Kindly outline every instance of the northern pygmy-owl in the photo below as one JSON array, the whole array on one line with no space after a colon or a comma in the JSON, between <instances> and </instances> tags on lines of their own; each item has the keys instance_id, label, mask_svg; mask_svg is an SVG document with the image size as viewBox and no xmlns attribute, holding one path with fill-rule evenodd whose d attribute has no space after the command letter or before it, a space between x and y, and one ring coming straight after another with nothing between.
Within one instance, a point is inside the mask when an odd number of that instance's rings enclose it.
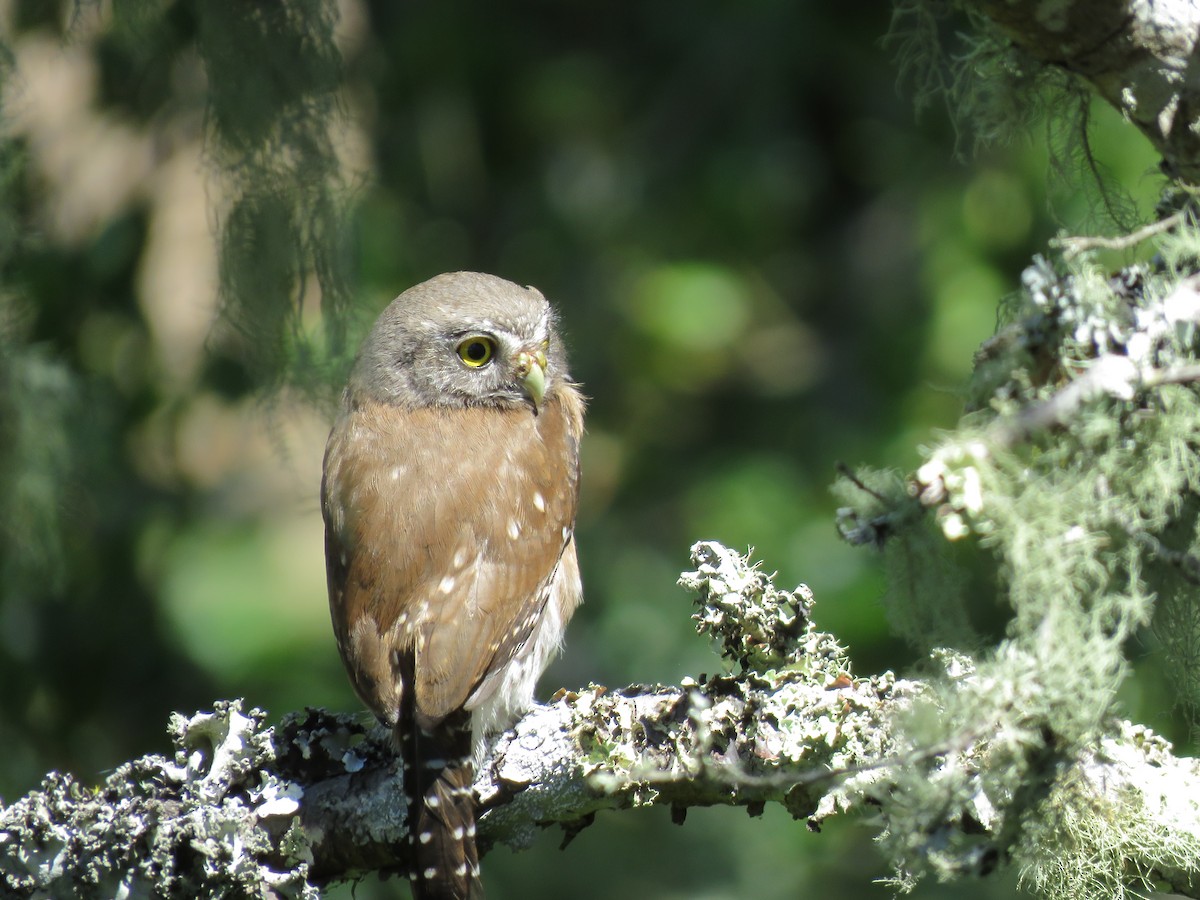
<instances>
[{"instance_id":1,"label":"northern pygmy-owl","mask_svg":"<svg viewBox=\"0 0 1200 900\"><path fill-rule=\"evenodd\" d=\"M322 489L329 599L337 645L356 692L382 722L393 730L404 761L413 860L412 885L417 898L467 898L481 895L475 844L474 754L484 734L504 727L531 705L533 689L582 595L573 534L578 492L578 451L585 402L570 380L552 309L540 292L489 275L462 272L441 275L403 292L383 311L361 347L326 449Z\"/></svg>"}]
</instances>

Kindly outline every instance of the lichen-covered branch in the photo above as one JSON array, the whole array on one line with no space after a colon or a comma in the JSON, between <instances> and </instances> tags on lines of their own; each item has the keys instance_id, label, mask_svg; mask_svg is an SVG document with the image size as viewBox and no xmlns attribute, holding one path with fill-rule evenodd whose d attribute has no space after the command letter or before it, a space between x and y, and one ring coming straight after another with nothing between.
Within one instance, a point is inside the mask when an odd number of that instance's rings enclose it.
<instances>
[{"instance_id":1,"label":"lichen-covered branch","mask_svg":"<svg viewBox=\"0 0 1200 900\"><path fill-rule=\"evenodd\" d=\"M905 854L945 852L948 832L970 837L976 859L994 861L1020 852L1019 833L1004 829L1006 797L985 795L976 776L1003 743L990 733L965 731L938 746L915 747L904 735L903 721L934 698L923 684L891 676L853 677L842 647L810 624L811 593L779 591L762 571L720 544L702 543L693 548L694 569L681 580L698 594L697 628L716 636L738 670L673 687L587 688L536 708L498 740L476 784L481 804L480 845L524 847L539 829L556 825L572 835L598 812L652 804L669 806L681 821L689 806L742 805L753 814L772 801L812 824L868 801L886 829L911 801L899 773L966 785L971 816L951 807L928 810L924 829L905 840ZM365 728L357 719L309 709L268 727L263 714L236 701L172 722L173 756L148 756L119 768L98 789L52 773L39 789L0 811L0 885L5 896L191 896L316 898L320 885L369 870L404 870L405 816L398 765L382 730ZM1200 841L1200 809L1180 797L1200 797L1200 772L1191 761L1172 758L1166 743L1136 726L1119 725L1054 779L1052 789L1107 815ZM1170 866L1109 833L1096 833L1096 848L1124 854L1132 871L1169 881L1176 890L1190 891L1196 868L1185 858ZM960 655L938 656L949 676L964 683L983 677ZM1031 867L1028 878L1054 878L1055 874ZM1067 813L1081 807L1075 802L1054 807Z\"/></svg>"},{"instance_id":2,"label":"lichen-covered branch","mask_svg":"<svg viewBox=\"0 0 1200 900\"><path fill-rule=\"evenodd\" d=\"M1053 813L1023 836L1022 843L1046 842L1060 850L1056 856L1024 852L1038 860L1024 871L1025 881L1041 892L1073 897L1113 896L1112 884L1097 874L1124 869L1131 889L1129 896L1143 896L1154 888L1189 897L1199 896L1197 852L1200 847L1200 766L1195 759L1173 757L1168 743L1144 728L1123 722L1113 735L1098 742L1057 785L1048 806Z\"/></svg>"},{"instance_id":3,"label":"lichen-covered branch","mask_svg":"<svg viewBox=\"0 0 1200 900\"><path fill-rule=\"evenodd\" d=\"M1161 154L1167 174L1193 184L1200 183L1200 83L1195 64L1196 39L1200 32L1200 7L1188 0L1064 0L1050 4L1039 0L974 0L963 5L979 11L1031 57L1079 75L1097 89L1099 94L1145 134Z\"/></svg>"}]
</instances>

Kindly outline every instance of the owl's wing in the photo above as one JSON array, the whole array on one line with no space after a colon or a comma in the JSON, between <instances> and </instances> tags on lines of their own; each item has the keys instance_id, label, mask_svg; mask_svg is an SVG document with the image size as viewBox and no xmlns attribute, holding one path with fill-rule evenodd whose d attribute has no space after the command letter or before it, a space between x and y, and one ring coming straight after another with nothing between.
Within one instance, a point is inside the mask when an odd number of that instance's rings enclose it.
<instances>
[{"instance_id":1,"label":"owl's wing","mask_svg":"<svg viewBox=\"0 0 1200 900\"><path fill-rule=\"evenodd\" d=\"M405 410L367 403L348 414L335 429L327 453L323 504L326 518L331 607L337 636L359 693L385 722L394 722L402 690L412 689L417 714L433 722L468 703L484 700L476 692L522 647L548 601L552 580L572 533L578 496L578 443L582 426L582 402L570 388L561 388L536 417L525 411L488 408ZM400 686L408 672L414 684Z\"/></svg>"}]
</instances>

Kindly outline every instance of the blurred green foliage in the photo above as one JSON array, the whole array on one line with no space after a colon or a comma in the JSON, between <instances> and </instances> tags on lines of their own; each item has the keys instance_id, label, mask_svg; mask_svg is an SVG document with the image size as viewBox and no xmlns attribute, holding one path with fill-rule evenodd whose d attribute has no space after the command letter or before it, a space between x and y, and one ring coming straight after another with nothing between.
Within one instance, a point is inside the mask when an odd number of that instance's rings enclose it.
<instances>
[{"instance_id":1,"label":"blurred green foliage","mask_svg":"<svg viewBox=\"0 0 1200 900\"><path fill-rule=\"evenodd\" d=\"M1057 228L1084 229L1095 191L1058 177L1041 127L959 161L953 127L937 109L916 120L880 39L889 26L886 7L786 3L486 4L345 0L335 52L328 3L286 2L272 27L199 0L123 0L108 8L59 0L17 0L9 10L0 208L0 796L15 797L53 767L89 775L165 745L166 714L238 695L277 714L311 704L357 709L327 629L319 529L295 525L315 521L321 429L290 440L292 388L325 411L355 340L399 290L444 270L477 269L540 287L560 308L576 376L592 399L584 451L585 491L578 532L587 597L546 685L671 681L721 665L690 624L690 600L673 584L696 538L752 547L788 583L806 581L817 594L816 620L847 643L859 672L910 665L913 651L890 633L881 605L882 560L838 542L829 487L838 461L910 469L935 430L957 420L974 349L995 328L997 303ZM889 896L863 827L846 822L818 837L773 809L761 821L724 809L693 811L682 830L654 812L605 817L559 855L549 833L527 854L497 853L486 862L490 896L693 897ZM173 298L147 288L146 262L162 235L162 201L154 186L178 146L204 141L212 206L205 221L225 227L219 322L205 320L191 369L163 334ZM71 214L70 176L48 164L63 142L93 141L97 133L64 129L47 141L13 112L47 79L81 56L90 115L146 139L150 160L138 184L91 217ZM1150 148L1114 114L1094 108L1088 122L1091 149L1145 217L1160 186ZM1171 732L1156 668L1124 689L1133 715ZM977 627L1002 628L987 573L976 573ZM923 897L1010 893L1011 883L920 888ZM332 153L358 155L361 172L344 178L327 165ZM26 70L21 64L49 46L50 65ZM253 51L281 34L278 56ZM267 444L267 465L244 447Z\"/></svg>"}]
</instances>

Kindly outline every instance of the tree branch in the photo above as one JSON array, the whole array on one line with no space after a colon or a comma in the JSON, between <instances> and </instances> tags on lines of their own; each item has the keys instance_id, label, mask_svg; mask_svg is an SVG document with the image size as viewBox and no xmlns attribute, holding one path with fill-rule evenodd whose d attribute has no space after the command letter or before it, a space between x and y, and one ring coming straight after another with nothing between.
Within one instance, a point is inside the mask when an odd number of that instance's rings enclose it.
<instances>
[{"instance_id":1,"label":"tree branch","mask_svg":"<svg viewBox=\"0 0 1200 900\"><path fill-rule=\"evenodd\" d=\"M760 570L718 544L698 544L692 551L697 567L681 580L699 593L698 629L718 636L726 657L766 664L671 687L589 688L535 708L497 741L478 778L481 848L526 846L541 827L562 826L569 839L600 810L664 804L680 815L690 806L742 805L753 814L775 801L816 828L825 818L868 802L887 819L892 771L921 765L969 770L983 759L988 735L964 735L957 745L914 751L900 740L897 722L924 692L923 684L885 674L855 679L836 640L811 626L808 589L780 592ZM236 701L217 703L213 712L171 719L172 757L150 755L120 767L95 791L64 775L50 774L39 789L0 811L0 883L8 895L130 895L317 898L318 886L366 871L405 871L405 812L399 766L383 729L363 727L356 718L309 709L268 728L264 714ZM1087 791L1090 801L1177 833L1200 834L1200 815L1193 806L1170 802L1173 796L1200 796L1200 774L1192 761L1172 758L1168 744L1127 723L1075 763L1073 789ZM948 817L941 828L984 830L986 841L999 842L982 813L975 822ZM1187 866L1153 870L1179 890L1189 890ZM965 663L951 654L942 660L952 671ZM930 847L943 838L931 828Z\"/></svg>"},{"instance_id":2,"label":"tree branch","mask_svg":"<svg viewBox=\"0 0 1200 900\"><path fill-rule=\"evenodd\" d=\"M1060 67L1081 76L1096 88L1100 95L1145 134L1161 154L1169 176L1200 184L1200 74L1197 70L1195 50L1200 28L1200 8L1187 0L1161 0L1151 3L1116 0L1070 0L1052 4L1031 0L978 0L972 6L992 21L1008 37L1037 60Z\"/></svg>"}]
</instances>

